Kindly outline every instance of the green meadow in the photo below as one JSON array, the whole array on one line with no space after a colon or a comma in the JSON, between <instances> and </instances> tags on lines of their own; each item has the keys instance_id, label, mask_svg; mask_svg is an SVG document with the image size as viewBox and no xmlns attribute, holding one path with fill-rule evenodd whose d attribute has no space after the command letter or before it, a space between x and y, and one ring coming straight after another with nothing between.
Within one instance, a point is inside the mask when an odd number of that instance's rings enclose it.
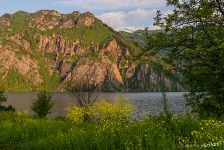
<instances>
[{"instance_id":1,"label":"green meadow","mask_svg":"<svg viewBox=\"0 0 224 150\"><path fill-rule=\"evenodd\" d=\"M203 119L197 119L190 116L169 117L168 119L165 115L150 117L141 120L125 119L109 119L82 121L84 120L74 121L68 118L44 119L40 119L28 116L22 113L12 113L0 112L0 149L8 150L21 149L26 150L30 149L39 150L47 149L51 150L70 149L97 149L101 150L105 149L120 150L132 150L136 149L141 150L164 150L187 149L217 149L221 150L224 149L224 121L219 121L211 119L201 120Z\"/></svg>"}]
</instances>

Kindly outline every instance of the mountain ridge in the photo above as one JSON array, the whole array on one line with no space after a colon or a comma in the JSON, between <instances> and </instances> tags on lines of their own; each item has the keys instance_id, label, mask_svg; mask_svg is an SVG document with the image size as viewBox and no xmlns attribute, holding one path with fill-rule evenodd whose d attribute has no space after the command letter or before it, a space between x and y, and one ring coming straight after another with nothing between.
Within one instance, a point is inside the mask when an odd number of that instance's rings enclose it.
<instances>
[{"instance_id":1,"label":"mountain ridge","mask_svg":"<svg viewBox=\"0 0 224 150\"><path fill-rule=\"evenodd\" d=\"M97 18L93 14L89 12L82 13L75 11L69 14L62 14L54 10L41 10L34 13L19 11L13 14L5 14L0 17L0 87L7 91L37 91L43 89L50 91L64 91L66 82L71 82L74 80L85 80L86 74L90 74L93 78L91 83L101 83L104 91L157 91L154 79L155 75L149 65L144 66L136 62L136 57L142 50L140 46L134 42L126 38L117 32ZM170 90L173 85L167 79L167 89Z\"/></svg>"}]
</instances>

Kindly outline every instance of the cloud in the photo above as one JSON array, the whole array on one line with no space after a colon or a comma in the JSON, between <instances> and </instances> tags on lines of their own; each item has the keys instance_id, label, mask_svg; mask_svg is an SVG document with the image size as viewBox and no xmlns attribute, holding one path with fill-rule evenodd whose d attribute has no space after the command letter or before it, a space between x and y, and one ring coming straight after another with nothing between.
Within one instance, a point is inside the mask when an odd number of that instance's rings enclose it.
<instances>
[{"instance_id":1,"label":"cloud","mask_svg":"<svg viewBox=\"0 0 224 150\"><path fill-rule=\"evenodd\" d=\"M86 8L89 9L106 9L110 10L131 8L140 8L138 7L145 8L157 8L162 6L165 4L165 0L93 0L95 1L91 0L55 0L55 2L61 4L69 6Z\"/></svg>"},{"instance_id":2,"label":"cloud","mask_svg":"<svg viewBox=\"0 0 224 150\"><path fill-rule=\"evenodd\" d=\"M109 13L104 13L98 16L98 18L102 20L102 21L106 23L110 26L117 30L119 30L125 26L125 18L126 16L124 12L107 12Z\"/></svg>"},{"instance_id":3,"label":"cloud","mask_svg":"<svg viewBox=\"0 0 224 150\"><path fill-rule=\"evenodd\" d=\"M107 24L113 28L118 31L123 30L126 28L133 30L143 29L147 26L151 29L155 29L155 27L152 27L153 22L153 18L155 15L156 9L161 9L161 7L165 6L166 2L166 0L50 0L65 7L73 8L86 11L87 10L92 12L97 15L97 17Z\"/></svg>"},{"instance_id":4,"label":"cloud","mask_svg":"<svg viewBox=\"0 0 224 150\"><path fill-rule=\"evenodd\" d=\"M151 16L153 16L151 15L155 16L156 9L155 11L154 9L149 11L149 10L138 8L138 9L130 11L131 12L128 12L127 16L132 18L143 19L147 19Z\"/></svg>"},{"instance_id":5,"label":"cloud","mask_svg":"<svg viewBox=\"0 0 224 150\"><path fill-rule=\"evenodd\" d=\"M139 30L143 30L147 27L148 27L148 30L153 30L162 29L160 27L151 25L150 26L128 26L121 31L131 32L129 33Z\"/></svg>"},{"instance_id":6,"label":"cloud","mask_svg":"<svg viewBox=\"0 0 224 150\"><path fill-rule=\"evenodd\" d=\"M141 30L145 29L145 26L128 26L122 29L124 30L121 31L132 32L137 30Z\"/></svg>"},{"instance_id":7,"label":"cloud","mask_svg":"<svg viewBox=\"0 0 224 150\"><path fill-rule=\"evenodd\" d=\"M116 30L118 30L118 31L127 29L130 30L136 30L143 29L147 26L150 26L150 28L152 28L151 25L150 24L143 26L144 25L139 25L140 20L141 21L146 23L149 19L150 21L150 17L155 16L155 10L151 10L141 9L140 8L126 12L122 11L116 11L103 13L97 17L110 26ZM137 22L137 25L136 22L133 26L133 21Z\"/></svg>"}]
</instances>

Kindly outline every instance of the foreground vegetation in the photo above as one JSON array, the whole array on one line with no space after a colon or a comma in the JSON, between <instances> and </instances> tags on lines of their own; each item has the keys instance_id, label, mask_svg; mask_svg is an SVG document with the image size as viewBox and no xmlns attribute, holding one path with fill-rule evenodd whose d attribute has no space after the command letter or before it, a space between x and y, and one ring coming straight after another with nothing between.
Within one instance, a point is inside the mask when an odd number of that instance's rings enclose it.
<instances>
[{"instance_id":1,"label":"foreground vegetation","mask_svg":"<svg viewBox=\"0 0 224 150\"><path fill-rule=\"evenodd\" d=\"M187 149L215 149L220 150L224 149L224 122L221 118L217 119L200 119L191 115L173 116L169 112L165 102L166 98L164 98L164 113L158 116L149 116L139 120L132 119L133 106L121 97L116 100L112 103L104 100L98 101L90 105L88 102L85 106L74 105L67 108L67 113L65 117L57 118L44 118L49 112L50 107L53 102L50 95L45 92L38 94L38 98L34 103L33 110L36 114L36 117L29 116L25 113L3 110L5 109L0 110L0 149L9 150L20 149L24 150L29 149L39 150L46 149L54 150L67 149L81 149L85 150L98 149L113 149L128 150L132 149L143 150L164 150ZM1 101L6 101L6 96L2 94Z\"/></svg>"},{"instance_id":2,"label":"foreground vegetation","mask_svg":"<svg viewBox=\"0 0 224 150\"><path fill-rule=\"evenodd\" d=\"M155 117L148 117L147 119L139 120L129 120L122 119L118 120L114 119L105 119L98 121L79 121L75 122L65 118L53 119L42 119L32 118L20 113L1 113L0 114L0 149L77 149L148 149L157 150L190 149L224 149L224 122L210 119L204 120L195 119L189 116L175 117L167 118L162 115Z\"/></svg>"}]
</instances>

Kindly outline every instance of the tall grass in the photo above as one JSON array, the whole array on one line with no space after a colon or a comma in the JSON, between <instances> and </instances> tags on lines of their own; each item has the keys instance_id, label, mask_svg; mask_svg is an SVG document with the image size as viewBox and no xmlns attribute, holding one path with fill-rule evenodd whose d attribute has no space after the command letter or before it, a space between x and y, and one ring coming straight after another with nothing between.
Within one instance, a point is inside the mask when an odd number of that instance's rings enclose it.
<instances>
[{"instance_id":1,"label":"tall grass","mask_svg":"<svg viewBox=\"0 0 224 150\"><path fill-rule=\"evenodd\" d=\"M114 150L117 149L124 150L122 149L153 150L164 150L187 149L224 149L224 121L208 120L201 120L186 116L172 118L169 123L166 122L166 118L162 116L153 117L141 120L118 120L108 119L97 121L72 122L66 119L42 119L32 118L22 115L11 113L0 113L0 149L20 149L24 150L29 149L55 149L59 150L62 149L87 149L97 149L101 150L106 149L110 149Z\"/></svg>"}]
</instances>

